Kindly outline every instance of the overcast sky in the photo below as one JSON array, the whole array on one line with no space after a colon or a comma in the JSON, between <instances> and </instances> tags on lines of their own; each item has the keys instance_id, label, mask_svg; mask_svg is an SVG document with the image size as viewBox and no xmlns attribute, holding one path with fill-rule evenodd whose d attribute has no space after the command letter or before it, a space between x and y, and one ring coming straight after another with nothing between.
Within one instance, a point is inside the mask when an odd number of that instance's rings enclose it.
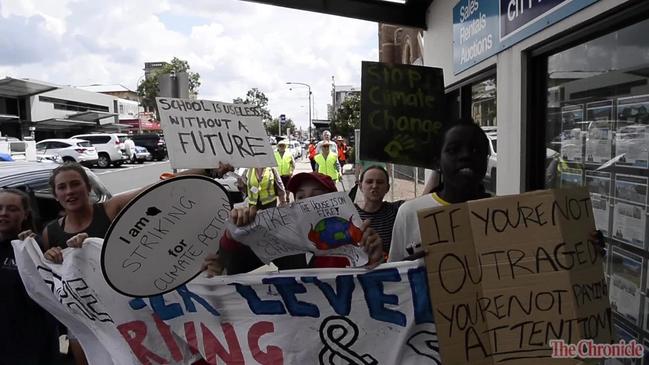
<instances>
[{"instance_id":1,"label":"overcast sky","mask_svg":"<svg viewBox=\"0 0 649 365\"><path fill-rule=\"evenodd\" d=\"M247 90L254 87L259 88L269 97L269 108L274 118L283 113L306 128L308 119L308 90L304 87L297 87L291 91L285 83L291 81L311 84L314 100L313 118L326 119L326 106L331 100L331 77L335 76L336 85L351 84L360 85L361 60L378 61L378 27L375 23L234 0L204 0L182 1L150 0L113 1L65 0L0 0L0 77L29 78L67 85L109 84L118 83L133 89L142 74L144 62L167 61L175 56L189 61L192 70L200 73L202 85L199 91L199 98L231 102L234 97L244 97Z\"/></svg>"}]
</instances>

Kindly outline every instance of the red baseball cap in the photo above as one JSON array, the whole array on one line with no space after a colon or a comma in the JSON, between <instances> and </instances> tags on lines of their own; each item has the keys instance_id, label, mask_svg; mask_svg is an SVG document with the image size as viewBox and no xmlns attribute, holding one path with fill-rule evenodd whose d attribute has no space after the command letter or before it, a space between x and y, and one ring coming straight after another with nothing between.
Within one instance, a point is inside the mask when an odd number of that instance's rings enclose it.
<instances>
[{"instance_id":1,"label":"red baseball cap","mask_svg":"<svg viewBox=\"0 0 649 365\"><path fill-rule=\"evenodd\" d=\"M314 172L303 172L295 175L290 179L287 185L287 190L291 192L296 193L300 186L306 181L310 180L316 182L324 188L329 192L337 192L337 188L333 180L328 176L320 173Z\"/></svg>"}]
</instances>

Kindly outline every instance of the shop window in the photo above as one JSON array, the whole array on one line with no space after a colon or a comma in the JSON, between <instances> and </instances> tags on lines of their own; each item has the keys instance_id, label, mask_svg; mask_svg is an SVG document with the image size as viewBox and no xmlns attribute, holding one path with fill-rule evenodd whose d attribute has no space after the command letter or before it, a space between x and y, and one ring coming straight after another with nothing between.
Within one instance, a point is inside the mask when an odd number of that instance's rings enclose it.
<instances>
[{"instance_id":1,"label":"shop window","mask_svg":"<svg viewBox=\"0 0 649 365\"><path fill-rule=\"evenodd\" d=\"M649 249L647 232L649 161L649 36L649 19L547 56L547 73L544 81L547 86L545 137L545 187L550 188L577 186L587 186L590 190L596 227L605 234L609 250L605 269L609 284L609 293L617 327L630 329L618 333L631 333L631 337L649 339L649 299L647 295L647 270L645 261L649 260Z\"/></svg>"},{"instance_id":2,"label":"shop window","mask_svg":"<svg viewBox=\"0 0 649 365\"><path fill-rule=\"evenodd\" d=\"M496 76L471 85L471 116L477 123L484 127L493 126L497 126L496 117Z\"/></svg>"}]
</instances>

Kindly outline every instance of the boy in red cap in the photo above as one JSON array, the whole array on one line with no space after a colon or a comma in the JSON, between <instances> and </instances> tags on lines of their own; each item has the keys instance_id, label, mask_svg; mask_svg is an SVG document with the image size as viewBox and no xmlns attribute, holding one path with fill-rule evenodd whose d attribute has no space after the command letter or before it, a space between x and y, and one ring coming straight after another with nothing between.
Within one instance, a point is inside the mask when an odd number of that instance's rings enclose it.
<instances>
[{"instance_id":1,"label":"boy in red cap","mask_svg":"<svg viewBox=\"0 0 649 365\"><path fill-rule=\"evenodd\" d=\"M249 247L231 238L230 233L226 231L220 243L219 253L211 255L206 259L205 266L209 275L219 275L225 269L228 274L237 274L251 271L265 264L257 257ZM287 190L293 193L296 201L338 191L335 184L329 176L314 172L297 174L292 177L287 185ZM307 263L304 253L275 259L273 263L281 270L306 268L311 267L346 267L349 263L346 258L323 256L314 256L310 263ZM382 241L378 234L369 226L369 221L364 221L360 228L364 232L360 244L368 254L369 258L368 267L374 267L382 261ZM231 222L238 226L244 226L253 222L256 216L257 209L253 207L233 208L230 217Z\"/></svg>"}]
</instances>

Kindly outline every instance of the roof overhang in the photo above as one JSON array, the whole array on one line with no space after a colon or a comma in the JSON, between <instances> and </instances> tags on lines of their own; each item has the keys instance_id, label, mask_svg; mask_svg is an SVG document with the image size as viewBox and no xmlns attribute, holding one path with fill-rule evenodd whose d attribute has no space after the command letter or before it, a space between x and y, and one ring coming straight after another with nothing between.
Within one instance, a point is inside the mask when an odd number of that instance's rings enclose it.
<instances>
[{"instance_id":1,"label":"roof overhang","mask_svg":"<svg viewBox=\"0 0 649 365\"><path fill-rule=\"evenodd\" d=\"M259 3L327 14L396 25L425 29L427 29L426 20L426 12L433 0L322 0L242 0L245 1Z\"/></svg>"},{"instance_id":2,"label":"roof overhang","mask_svg":"<svg viewBox=\"0 0 649 365\"><path fill-rule=\"evenodd\" d=\"M18 115L6 114L0 114L0 122L11 122L11 121L15 122L19 122L20 120L19 116Z\"/></svg>"},{"instance_id":3,"label":"roof overhang","mask_svg":"<svg viewBox=\"0 0 649 365\"><path fill-rule=\"evenodd\" d=\"M60 88L59 86L39 81L24 79L18 79L7 77L0 80L0 96L9 97L24 97L42 93Z\"/></svg>"},{"instance_id":4,"label":"roof overhang","mask_svg":"<svg viewBox=\"0 0 649 365\"><path fill-rule=\"evenodd\" d=\"M103 112L93 111L85 111L87 112L82 112L74 114L68 115L66 119L71 119L73 120L97 123L100 125L111 124L114 122L112 121L106 121L102 122L101 119L112 117L119 115L116 113Z\"/></svg>"},{"instance_id":5,"label":"roof overhang","mask_svg":"<svg viewBox=\"0 0 649 365\"><path fill-rule=\"evenodd\" d=\"M44 130L56 130L88 127L93 127L97 125L95 122L92 122L76 120L60 118L52 118L39 121L34 123L37 129Z\"/></svg>"}]
</instances>

